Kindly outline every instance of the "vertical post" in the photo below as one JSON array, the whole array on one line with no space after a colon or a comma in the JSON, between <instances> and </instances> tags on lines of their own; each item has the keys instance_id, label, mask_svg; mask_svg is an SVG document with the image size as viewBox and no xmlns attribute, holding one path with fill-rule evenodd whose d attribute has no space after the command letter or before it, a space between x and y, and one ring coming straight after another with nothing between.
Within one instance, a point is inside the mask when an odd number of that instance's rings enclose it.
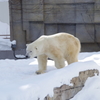
<instances>
[{"instance_id":1,"label":"vertical post","mask_svg":"<svg viewBox=\"0 0 100 100\"><path fill-rule=\"evenodd\" d=\"M42 1L43 9L43 23L44 31L44 35L46 35L46 31L45 22L45 4L44 0Z\"/></svg>"},{"instance_id":2,"label":"vertical post","mask_svg":"<svg viewBox=\"0 0 100 100\"><path fill-rule=\"evenodd\" d=\"M22 29L22 0L9 0L9 3L10 7L9 5L10 11L10 22L11 36L11 40L16 40L17 45L17 49L24 49L26 44L25 41L25 33Z\"/></svg>"}]
</instances>

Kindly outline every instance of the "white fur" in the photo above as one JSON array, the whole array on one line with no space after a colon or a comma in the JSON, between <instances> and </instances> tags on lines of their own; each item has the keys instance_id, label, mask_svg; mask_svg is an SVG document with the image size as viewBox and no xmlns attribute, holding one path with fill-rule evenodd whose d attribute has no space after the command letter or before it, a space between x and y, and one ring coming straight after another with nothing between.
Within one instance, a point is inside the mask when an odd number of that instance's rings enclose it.
<instances>
[{"instance_id":1,"label":"white fur","mask_svg":"<svg viewBox=\"0 0 100 100\"><path fill-rule=\"evenodd\" d=\"M35 41L28 45L26 50L28 55L32 58L33 57L37 56L39 69L36 73L38 74L43 73L45 72L47 65L47 58L50 58L54 60L55 61L55 65L57 69L62 68L65 66L65 59L68 63L69 64L79 61L78 60L78 55L80 51L80 47L81 48L79 39L70 34L66 33L60 33L56 34L47 36L44 35L39 38Z\"/></svg>"}]
</instances>

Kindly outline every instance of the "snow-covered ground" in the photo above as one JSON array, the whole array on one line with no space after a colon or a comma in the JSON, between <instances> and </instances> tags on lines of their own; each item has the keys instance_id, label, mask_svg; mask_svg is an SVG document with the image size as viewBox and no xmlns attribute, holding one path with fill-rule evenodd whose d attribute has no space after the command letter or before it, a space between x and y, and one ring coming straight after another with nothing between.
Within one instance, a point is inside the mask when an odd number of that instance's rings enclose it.
<instances>
[{"instance_id":1,"label":"snow-covered ground","mask_svg":"<svg viewBox=\"0 0 100 100\"><path fill-rule=\"evenodd\" d=\"M9 11L8 0L0 0L0 50L11 50L10 36L10 31L9 18Z\"/></svg>"},{"instance_id":2,"label":"snow-covered ground","mask_svg":"<svg viewBox=\"0 0 100 100\"><path fill-rule=\"evenodd\" d=\"M0 35L10 35L10 28L8 24L6 23L0 22Z\"/></svg>"},{"instance_id":3,"label":"snow-covered ground","mask_svg":"<svg viewBox=\"0 0 100 100\"><path fill-rule=\"evenodd\" d=\"M10 29L8 24L1 22L0 23L0 50L11 50L11 46L10 37Z\"/></svg>"},{"instance_id":4,"label":"snow-covered ground","mask_svg":"<svg viewBox=\"0 0 100 100\"><path fill-rule=\"evenodd\" d=\"M91 53L80 53L79 56L79 62L75 63L72 64L61 69L56 69L54 66L54 62L49 60L48 63L48 67L46 73L40 75L36 75L35 72L38 68L37 59L31 59L15 60L11 60L7 59L3 60L0 60L0 100L36 100L39 98L40 98L39 100L43 100L43 99L48 93L51 97L53 94L53 89L54 87L58 87L64 84L73 85L69 83L73 76L74 77L79 75L79 71L83 71L89 69L98 69L100 72L100 52L93 52ZM88 79L85 84L85 87L73 98L70 100L100 100L100 94L99 96L100 90L100 76L95 76L93 77Z\"/></svg>"},{"instance_id":5,"label":"snow-covered ground","mask_svg":"<svg viewBox=\"0 0 100 100\"><path fill-rule=\"evenodd\" d=\"M10 39L6 39L0 38L0 51L9 50L11 50L11 44Z\"/></svg>"}]
</instances>

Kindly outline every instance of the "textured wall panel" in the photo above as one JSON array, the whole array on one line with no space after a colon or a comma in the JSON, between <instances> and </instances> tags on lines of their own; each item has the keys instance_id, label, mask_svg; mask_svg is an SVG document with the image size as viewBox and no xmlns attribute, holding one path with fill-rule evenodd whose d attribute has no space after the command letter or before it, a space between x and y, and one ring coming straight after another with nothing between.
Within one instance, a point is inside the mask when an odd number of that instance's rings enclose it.
<instances>
[{"instance_id":1,"label":"textured wall panel","mask_svg":"<svg viewBox=\"0 0 100 100\"><path fill-rule=\"evenodd\" d=\"M57 25L51 24L45 24L45 31L47 35L49 35L57 33Z\"/></svg>"},{"instance_id":2,"label":"textured wall panel","mask_svg":"<svg viewBox=\"0 0 100 100\"><path fill-rule=\"evenodd\" d=\"M75 23L75 6L73 5L45 5L45 23Z\"/></svg>"},{"instance_id":3,"label":"textured wall panel","mask_svg":"<svg viewBox=\"0 0 100 100\"><path fill-rule=\"evenodd\" d=\"M79 23L93 23L94 19L94 4L79 4L77 5L76 6L76 22Z\"/></svg>"},{"instance_id":4,"label":"textured wall panel","mask_svg":"<svg viewBox=\"0 0 100 100\"><path fill-rule=\"evenodd\" d=\"M80 40L82 43L89 43L94 42L94 25L76 25L76 35Z\"/></svg>"},{"instance_id":5,"label":"textured wall panel","mask_svg":"<svg viewBox=\"0 0 100 100\"><path fill-rule=\"evenodd\" d=\"M72 34L75 36L75 32L76 28L75 25L71 24L73 25L64 24L60 24L62 25L58 25L58 31L60 32L64 32Z\"/></svg>"},{"instance_id":6,"label":"textured wall panel","mask_svg":"<svg viewBox=\"0 0 100 100\"><path fill-rule=\"evenodd\" d=\"M96 38L96 42L100 42L100 23L99 25L95 25Z\"/></svg>"},{"instance_id":7,"label":"textured wall panel","mask_svg":"<svg viewBox=\"0 0 100 100\"><path fill-rule=\"evenodd\" d=\"M43 23L37 22L38 23L30 22L29 25L30 25L29 29L30 33L30 41L34 41L35 40L39 37L44 34L44 27Z\"/></svg>"},{"instance_id":8,"label":"textured wall panel","mask_svg":"<svg viewBox=\"0 0 100 100\"><path fill-rule=\"evenodd\" d=\"M26 5L29 4L43 4L43 0L22 0L22 3Z\"/></svg>"},{"instance_id":9,"label":"textured wall panel","mask_svg":"<svg viewBox=\"0 0 100 100\"><path fill-rule=\"evenodd\" d=\"M43 5L23 5L23 21L43 21Z\"/></svg>"}]
</instances>

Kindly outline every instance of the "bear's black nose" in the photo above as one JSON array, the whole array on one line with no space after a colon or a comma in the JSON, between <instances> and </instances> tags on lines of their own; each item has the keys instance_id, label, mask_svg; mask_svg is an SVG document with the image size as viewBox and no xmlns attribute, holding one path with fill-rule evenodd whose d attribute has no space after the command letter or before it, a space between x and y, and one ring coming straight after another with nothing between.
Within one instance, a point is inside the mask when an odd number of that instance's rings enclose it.
<instances>
[{"instance_id":1,"label":"bear's black nose","mask_svg":"<svg viewBox=\"0 0 100 100\"><path fill-rule=\"evenodd\" d=\"M26 58L29 58L28 54L27 56L26 54Z\"/></svg>"}]
</instances>

